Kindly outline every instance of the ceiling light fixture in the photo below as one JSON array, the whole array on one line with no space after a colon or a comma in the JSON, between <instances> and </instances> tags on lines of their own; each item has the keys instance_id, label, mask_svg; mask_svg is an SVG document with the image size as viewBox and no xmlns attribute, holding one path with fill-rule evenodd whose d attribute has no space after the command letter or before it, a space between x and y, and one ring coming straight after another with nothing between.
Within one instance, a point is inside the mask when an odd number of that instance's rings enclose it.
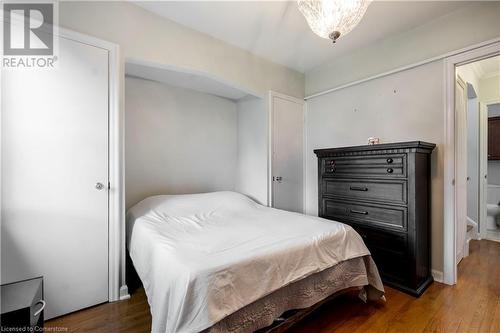
<instances>
[{"instance_id":1,"label":"ceiling light fixture","mask_svg":"<svg viewBox=\"0 0 500 333\"><path fill-rule=\"evenodd\" d=\"M350 32L360 21L364 15L370 3L370 0L298 0L298 8L305 18L312 31L319 36L326 39L332 39L334 44L339 37Z\"/></svg>"}]
</instances>

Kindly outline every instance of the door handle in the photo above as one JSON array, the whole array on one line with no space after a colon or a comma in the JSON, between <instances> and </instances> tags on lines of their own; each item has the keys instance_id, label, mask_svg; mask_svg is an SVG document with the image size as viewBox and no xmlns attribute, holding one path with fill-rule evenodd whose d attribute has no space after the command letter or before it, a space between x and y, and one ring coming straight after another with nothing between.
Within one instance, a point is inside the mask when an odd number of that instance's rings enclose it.
<instances>
[{"instance_id":1,"label":"door handle","mask_svg":"<svg viewBox=\"0 0 500 333\"><path fill-rule=\"evenodd\" d=\"M44 300L40 300L35 304L41 304L40 310L39 308L33 315L35 317L37 317L44 309L46 305L46 302Z\"/></svg>"},{"instance_id":2,"label":"door handle","mask_svg":"<svg viewBox=\"0 0 500 333\"><path fill-rule=\"evenodd\" d=\"M275 178L277 182L281 183L283 179L281 176L278 176Z\"/></svg>"},{"instance_id":3,"label":"door handle","mask_svg":"<svg viewBox=\"0 0 500 333\"><path fill-rule=\"evenodd\" d=\"M98 182L95 184L95 188L100 191L100 190L104 189L104 184L103 184L99 182Z\"/></svg>"}]
</instances>

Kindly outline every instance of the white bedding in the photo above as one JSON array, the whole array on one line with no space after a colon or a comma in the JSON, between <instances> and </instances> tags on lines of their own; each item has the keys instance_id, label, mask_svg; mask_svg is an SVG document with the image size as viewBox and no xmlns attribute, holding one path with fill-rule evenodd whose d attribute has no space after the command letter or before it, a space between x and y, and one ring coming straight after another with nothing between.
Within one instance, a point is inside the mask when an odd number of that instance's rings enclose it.
<instances>
[{"instance_id":1,"label":"white bedding","mask_svg":"<svg viewBox=\"0 0 500 333\"><path fill-rule=\"evenodd\" d=\"M129 210L127 217L127 233L130 256L143 283L151 309L153 332L200 332L237 310L288 284L330 267L342 261L370 254L358 234L348 225L319 218L265 207L240 194L233 192L215 192L213 193L169 196L165 195L147 198Z\"/></svg>"}]
</instances>

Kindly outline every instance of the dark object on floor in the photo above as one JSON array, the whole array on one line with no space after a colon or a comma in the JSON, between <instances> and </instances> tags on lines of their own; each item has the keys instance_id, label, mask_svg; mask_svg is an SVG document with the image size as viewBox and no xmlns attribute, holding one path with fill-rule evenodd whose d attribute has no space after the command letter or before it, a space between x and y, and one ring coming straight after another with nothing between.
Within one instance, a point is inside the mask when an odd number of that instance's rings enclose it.
<instances>
[{"instance_id":1,"label":"dark object on floor","mask_svg":"<svg viewBox=\"0 0 500 333\"><path fill-rule=\"evenodd\" d=\"M1 286L1 308L0 323L1 331L22 332L43 332L44 322L43 312L45 305L43 298L43 278L39 277L31 279L7 284Z\"/></svg>"},{"instance_id":2,"label":"dark object on floor","mask_svg":"<svg viewBox=\"0 0 500 333\"><path fill-rule=\"evenodd\" d=\"M420 296L432 282L430 253L430 178L431 154L436 144L419 141L314 150L318 160L318 174L319 216L351 225L363 238L378 268L384 283L414 296Z\"/></svg>"}]
</instances>

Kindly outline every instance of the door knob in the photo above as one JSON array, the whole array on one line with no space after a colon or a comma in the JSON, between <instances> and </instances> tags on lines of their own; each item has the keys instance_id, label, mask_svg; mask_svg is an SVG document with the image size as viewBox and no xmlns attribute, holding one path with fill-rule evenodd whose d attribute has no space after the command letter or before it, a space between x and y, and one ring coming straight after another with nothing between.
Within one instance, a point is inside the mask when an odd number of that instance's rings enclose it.
<instances>
[{"instance_id":1,"label":"door knob","mask_svg":"<svg viewBox=\"0 0 500 333\"><path fill-rule=\"evenodd\" d=\"M277 176L276 179L276 181L281 183L282 181L282 177L281 176Z\"/></svg>"},{"instance_id":2,"label":"door knob","mask_svg":"<svg viewBox=\"0 0 500 333\"><path fill-rule=\"evenodd\" d=\"M95 188L98 190L100 190L104 189L104 185L102 183L98 182L95 184Z\"/></svg>"}]
</instances>

